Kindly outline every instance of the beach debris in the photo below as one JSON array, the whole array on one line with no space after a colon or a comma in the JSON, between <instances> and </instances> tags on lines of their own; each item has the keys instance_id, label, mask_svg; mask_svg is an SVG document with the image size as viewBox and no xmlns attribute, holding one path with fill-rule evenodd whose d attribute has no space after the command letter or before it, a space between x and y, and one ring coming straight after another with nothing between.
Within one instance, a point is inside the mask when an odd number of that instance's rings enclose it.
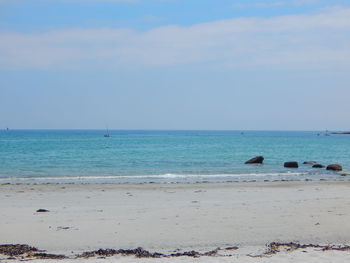
<instances>
[{"instance_id":1,"label":"beach debris","mask_svg":"<svg viewBox=\"0 0 350 263\"><path fill-rule=\"evenodd\" d=\"M34 252L38 252L39 251L37 248L29 246L30 245L16 244L3 244L5 245L0 245L0 254L6 255L9 256L17 256L22 255L28 253Z\"/></svg>"},{"instance_id":2,"label":"beach debris","mask_svg":"<svg viewBox=\"0 0 350 263\"><path fill-rule=\"evenodd\" d=\"M309 165L313 165L318 163L314 161L306 161L304 162L302 163L304 164Z\"/></svg>"},{"instance_id":3,"label":"beach debris","mask_svg":"<svg viewBox=\"0 0 350 263\"><path fill-rule=\"evenodd\" d=\"M66 227L60 226L56 228L56 231L62 230L66 230L70 229L70 227Z\"/></svg>"},{"instance_id":4,"label":"beach debris","mask_svg":"<svg viewBox=\"0 0 350 263\"><path fill-rule=\"evenodd\" d=\"M40 209L36 210L36 212L41 213L45 212L49 212L49 210L45 209Z\"/></svg>"},{"instance_id":5,"label":"beach debris","mask_svg":"<svg viewBox=\"0 0 350 263\"><path fill-rule=\"evenodd\" d=\"M78 255L70 256L59 254L44 253L47 252L24 244L6 244L4 245L0 245L0 254L11 257L7 259L10 259L16 260L16 257L20 257L21 261L31 259L65 259L69 258L73 259L94 257L101 258L111 257L116 255L129 256L134 256L138 258L162 258L181 257L185 256L190 257L197 258L202 256L213 257L217 256L220 250L236 250L240 248L236 246L222 248L217 248L213 250L205 252L199 252L194 250L182 252L177 248L172 254L166 254L155 252L150 252L140 247L133 249L101 249L93 251L88 251ZM274 242L267 244L267 250L261 254L255 255L246 255L252 257L263 257L268 256L282 252L291 252L300 249L315 248L324 251L350 251L350 246L344 245L329 245L301 244L293 242L285 243ZM319 226L319 223L315 224Z\"/></svg>"},{"instance_id":6,"label":"beach debris","mask_svg":"<svg viewBox=\"0 0 350 263\"><path fill-rule=\"evenodd\" d=\"M223 248L226 250L235 250L240 249L236 246L231 246L233 247L229 247Z\"/></svg>"},{"instance_id":7,"label":"beach debris","mask_svg":"<svg viewBox=\"0 0 350 263\"><path fill-rule=\"evenodd\" d=\"M192 250L193 251L184 252L180 252L171 254L165 257L180 257L185 256L192 257L196 258L202 256L216 256L220 248L219 248L206 252L202 253Z\"/></svg>"},{"instance_id":8,"label":"beach debris","mask_svg":"<svg viewBox=\"0 0 350 263\"><path fill-rule=\"evenodd\" d=\"M273 242L268 245L268 252L274 254L278 252L283 248L288 251L291 251L299 249L314 248L318 248L322 250L323 251L331 250L346 251L350 250L350 246L339 246L325 245L305 244L300 244L292 242L288 243L283 243Z\"/></svg>"},{"instance_id":9,"label":"beach debris","mask_svg":"<svg viewBox=\"0 0 350 263\"><path fill-rule=\"evenodd\" d=\"M262 156L257 156L253 158L252 158L245 162L245 164L262 164L264 160L264 157Z\"/></svg>"},{"instance_id":10,"label":"beach debris","mask_svg":"<svg viewBox=\"0 0 350 263\"><path fill-rule=\"evenodd\" d=\"M337 171L342 171L342 166L338 164L330 164L332 165L328 165L326 169L328 170Z\"/></svg>"},{"instance_id":11,"label":"beach debris","mask_svg":"<svg viewBox=\"0 0 350 263\"><path fill-rule=\"evenodd\" d=\"M135 249L117 249L119 250L111 249L100 249L98 250L85 252L77 256L77 258L86 258L98 256L103 256L108 257L120 254L123 255L133 255L139 258L158 258L165 255L158 253L152 253L140 247L139 247Z\"/></svg>"},{"instance_id":12,"label":"beach debris","mask_svg":"<svg viewBox=\"0 0 350 263\"><path fill-rule=\"evenodd\" d=\"M314 168L325 168L325 166L321 164L315 164L311 167Z\"/></svg>"},{"instance_id":13,"label":"beach debris","mask_svg":"<svg viewBox=\"0 0 350 263\"><path fill-rule=\"evenodd\" d=\"M298 162L294 161L288 161L290 162L285 162L284 165L285 168L298 168L299 167Z\"/></svg>"},{"instance_id":14,"label":"beach debris","mask_svg":"<svg viewBox=\"0 0 350 263\"><path fill-rule=\"evenodd\" d=\"M43 250L40 250L35 247L30 246L25 244L3 244L5 245L0 245L0 254L4 255L9 256L12 258L10 259L15 259L20 256L21 258L25 257L26 258L49 259L61 259L68 258L64 255L48 254Z\"/></svg>"},{"instance_id":15,"label":"beach debris","mask_svg":"<svg viewBox=\"0 0 350 263\"><path fill-rule=\"evenodd\" d=\"M68 256L58 254L54 254L40 253L35 253L31 255L33 256L31 257L34 257L38 259L66 259L67 257Z\"/></svg>"},{"instance_id":16,"label":"beach debris","mask_svg":"<svg viewBox=\"0 0 350 263\"><path fill-rule=\"evenodd\" d=\"M300 244L293 242L285 243L273 242L267 245L267 249L264 253L256 255L249 255L247 256L254 257L261 257L270 256L274 254L276 254L283 251L287 252L291 252L300 249L314 248L319 249L322 251L329 251L333 250L338 251L350 251L350 246L343 246L339 245L339 246L334 245L330 245Z\"/></svg>"},{"instance_id":17,"label":"beach debris","mask_svg":"<svg viewBox=\"0 0 350 263\"><path fill-rule=\"evenodd\" d=\"M180 257L185 256L192 257L209 256L213 256L217 255L217 254L220 249L220 248L215 249L207 252L202 253L194 250L190 251L182 252L178 252L170 254L166 254L155 252L150 252L140 247L139 247L135 249L117 249L119 250L111 249L100 249L98 250L85 252L81 254L76 256L78 258L82 258L97 257L95 256L102 257L110 257L115 255L119 255L130 256L132 255L138 258L154 258L175 257Z\"/></svg>"}]
</instances>

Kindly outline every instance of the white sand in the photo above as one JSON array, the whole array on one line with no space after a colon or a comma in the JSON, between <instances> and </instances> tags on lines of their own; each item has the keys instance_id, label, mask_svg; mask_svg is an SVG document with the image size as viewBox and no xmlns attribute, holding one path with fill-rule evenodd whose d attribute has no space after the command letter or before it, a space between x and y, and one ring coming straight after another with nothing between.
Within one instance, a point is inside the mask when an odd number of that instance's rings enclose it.
<instances>
[{"instance_id":1,"label":"white sand","mask_svg":"<svg viewBox=\"0 0 350 263\"><path fill-rule=\"evenodd\" d=\"M195 250L206 251L219 247L237 246L241 249L231 252L222 250L221 254L230 253L234 257L203 257L196 259L186 257L154 259L138 259L118 256L105 259L103 262L225 262L255 262L283 262L302 262L350 262L350 252L340 252L336 251L320 252L314 249L307 249L308 253L298 250L291 253L281 253L271 257L257 258L246 257L246 254L259 254L265 250L265 244L275 241L321 244L350 244L350 182L266 182L262 183L174 184L117 185L0 185L0 244L28 244L46 250L50 253L62 253L69 256L84 251L102 248L134 248L140 246L151 251L170 253L177 249L181 251ZM38 208L49 209L49 213L35 213ZM101 262L101 259L90 259L86 262ZM71 260L75 262L82 260Z\"/></svg>"}]
</instances>

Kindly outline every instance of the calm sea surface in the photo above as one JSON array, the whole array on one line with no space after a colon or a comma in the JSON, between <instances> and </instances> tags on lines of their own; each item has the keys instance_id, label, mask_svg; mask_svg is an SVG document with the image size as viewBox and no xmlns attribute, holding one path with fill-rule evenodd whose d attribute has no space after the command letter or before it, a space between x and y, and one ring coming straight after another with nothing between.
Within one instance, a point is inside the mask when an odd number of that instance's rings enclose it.
<instances>
[{"instance_id":1,"label":"calm sea surface","mask_svg":"<svg viewBox=\"0 0 350 263\"><path fill-rule=\"evenodd\" d=\"M303 180L307 179L318 180L322 178L330 180L350 180L338 173L329 172L324 169L314 169L307 165L302 165L297 169L287 169L282 166L285 161L316 161L323 164L340 163L343 167L345 172L350 170L350 135L336 135L326 136L320 132L252 131L187 131L110 131L110 138L103 137L104 131L88 130L13 130L7 131L1 130L0 135L0 183L41 183L54 182L93 183L97 182L110 183L174 182L226 181ZM246 160L257 155L265 156L265 165L244 165Z\"/></svg>"}]
</instances>

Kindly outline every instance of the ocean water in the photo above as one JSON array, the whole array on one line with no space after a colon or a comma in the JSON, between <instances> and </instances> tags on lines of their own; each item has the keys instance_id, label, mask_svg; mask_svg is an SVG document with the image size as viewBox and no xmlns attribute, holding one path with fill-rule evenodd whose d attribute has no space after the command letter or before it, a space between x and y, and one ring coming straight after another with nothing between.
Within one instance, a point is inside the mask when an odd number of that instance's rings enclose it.
<instances>
[{"instance_id":1,"label":"ocean water","mask_svg":"<svg viewBox=\"0 0 350 263\"><path fill-rule=\"evenodd\" d=\"M330 172L323 169L315 169L308 165L301 165L305 161L316 161L325 165L336 163L341 164L345 172L350 169L350 135L336 135L326 136L321 132L269 131L142 131L112 130L109 138L103 137L104 130L1 130L0 135L0 183L133 183L156 182L168 183L173 182L223 182L227 181L302 180L308 179L313 180L325 179L330 180L349 180L350 176L346 177L334 172ZM244 165L245 161L257 155L263 155L265 160L263 165ZM287 169L282 166L285 161L298 161L301 166L297 169Z\"/></svg>"}]
</instances>

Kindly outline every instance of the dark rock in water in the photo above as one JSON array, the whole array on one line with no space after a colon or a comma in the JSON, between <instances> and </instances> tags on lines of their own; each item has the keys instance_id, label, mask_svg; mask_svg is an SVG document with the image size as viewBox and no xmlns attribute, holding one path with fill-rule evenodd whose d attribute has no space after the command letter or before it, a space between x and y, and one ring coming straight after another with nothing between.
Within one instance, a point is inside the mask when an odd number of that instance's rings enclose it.
<instances>
[{"instance_id":1,"label":"dark rock in water","mask_svg":"<svg viewBox=\"0 0 350 263\"><path fill-rule=\"evenodd\" d=\"M45 212L49 212L49 210L45 209L39 209L35 211L38 212L42 212L40 213Z\"/></svg>"},{"instance_id":2,"label":"dark rock in water","mask_svg":"<svg viewBox=\"0 0 350 263\"><path fill-rule=\"evenodd\" d=\"M264 157L262 156L257 156L245 162L245 164L262 164L264 159Z\"/></svg>"},{"instance_id":3,"label":"dark rock in water","mask_svg":"<svg viewBox=\"0 0 350 263\"><path fill-rule=\"evenodd\" d=\"M298 168L299 167L298 162L292 161L290 162L285 162L284 165L285 168Z\"/></svg>"},{"instance_id":4,"label":"dark rock in water","mask_svg":"<svg viewBox=\"0 0 350 263\"><path fill-rule=\"evenodd\" d=\"M314 168L325 168L325 166L321 164L315 164L311 167Z\"/></svg>"},{"instance_id":5,"label":"dark rock in water","mask_svg":"<svg viewBox=\"0 0 350 263\"><path fill-rule=\"evenodd\" d=\"M314 161L313 161L306 161L302 163L304 164L313 165L318 163Z\"/></svg>"},{"instance_id":6,"label":"dark rock in water","mask_svg":"<svg viewBox=\"0 0 350 263\"><path fill-rule=\"evenodd\" d=\"M332 165L328 165L326 169L328 170L337 171L342 171L342 166L337 164L330 164Z\"/></svg>"}]
</instances>

